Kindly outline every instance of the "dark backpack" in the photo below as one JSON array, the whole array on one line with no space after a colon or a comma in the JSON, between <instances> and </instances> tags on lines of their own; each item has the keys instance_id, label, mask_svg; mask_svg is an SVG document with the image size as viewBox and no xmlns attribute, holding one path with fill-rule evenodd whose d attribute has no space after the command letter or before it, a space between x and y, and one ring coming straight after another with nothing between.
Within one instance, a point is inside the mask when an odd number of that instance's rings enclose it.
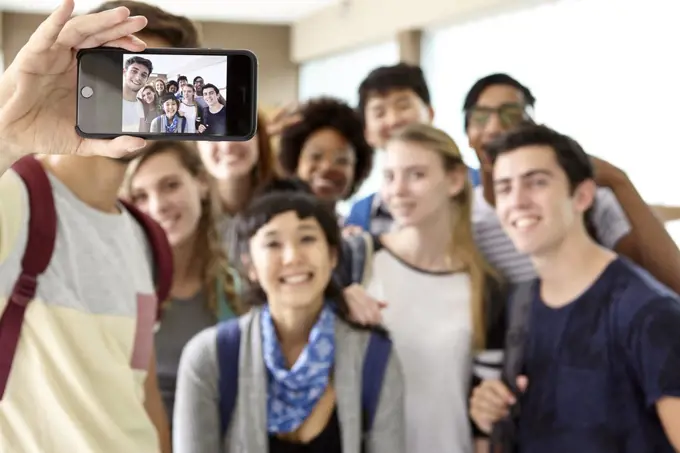
<instances>
[{"instance_id":1,"label":"dark backpack","mask_svg":"<svg viewBox=\"0 0 680 453\"><path fill-rule=\"evenodd\" d=\"M530 315L536 280L519 283L514 286L511 292L508 309L509 314L508 325L506 332L503 365L501 379L510 391L517 397L518 402L511 407L509 415L493 425L490 441L492 453L513 453L517 451L517 422L521 409L519 402L520 391L517 387L517 378L524 373L524 367L525 349L528 338L530 325Z\"/></svg>"},{"instance_id":2,"label":"dark backpack","mask_svg":"<svg viewBox=\"0 0 680 453\"><path fill-rule=\"evenodd\" d=\"M219 402L220 422L222 437L227 433L236 401L238 389L241 331L238 318L218 323L217 330L217 349L219 373L218 387L219 391ZM391 351L392 343L383 333L373 332L370 337L364 360L362 375L362 391L361 398L363 415L362 420L362 428L365 437L372 428L376 411L379 401L385 371Z\"/></svg>"},{"instance_id":3,"label":"dark backpack","mask_svg":"<svg viewBox=\"0 0 680 453\"><path fill-rule=\"evenodd\" d=\"M43 167L33 156L26 156L15 163L12 168L23 180L28 193L29 209L28 238L21 264L22 268L0 320L0 401L3 396L8 382L15 353L18 343L27 306L33 299L37 290L39 276L46 270L51 260L56 240L57 230L57 214L51 186L48 176ZM151 245L156 273L156 291L160 316L161 303L168 297L172 280L173 269L172 252L164 231L157 223L128 203L123 202L126 208L141 225Z\"/></svg>"}]
</instances>

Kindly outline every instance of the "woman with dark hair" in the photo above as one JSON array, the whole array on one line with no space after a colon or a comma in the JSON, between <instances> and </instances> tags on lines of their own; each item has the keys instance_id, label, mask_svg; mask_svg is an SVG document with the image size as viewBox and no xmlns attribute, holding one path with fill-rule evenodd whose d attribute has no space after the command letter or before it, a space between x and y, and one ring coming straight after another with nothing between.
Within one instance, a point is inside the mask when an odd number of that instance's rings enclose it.
<instances>
[{"instance_id":1,"label":"woman with dark hair","mask_svg":"<svg viewBox=\"0 0 680 453\"><path fill-rule=\"evenodd\" d=\"M180 114L180 102L173 94L166 94L161 100L161 105L164 113L154 119L151 124L150 131L152 133L163 133L167 134L176 133L183 133L187 132L187 119Z\"/></svg>"},{"instance_id":2,"label":"woman with dark hair","mask_svg":"<svg viewBox=\"0 0 680 453\"><path fill-rule=\"evenodd\" d=\"M278 156L283 171L289 175L296 175L309 184L316 195L334 209L337 202L351 197L370 173L373 159L373 149L364 139L364 127L358 114L347 104L334 98L320 97L311 100L296 110L299 121L287 126L282 131Z\"/></svg>"},{"instance_id":3,"label":"woman with dark hair","mask_svg":"<svg viewBox=\"0 0 680 453\"><path fill-rule=\"evenodd\" d=\"M357 327L348 320L348 310L340 288L333 283L332 274L341 252L341 234L333 214L318 199L305 193L288 191L264 195L258 198L241 214L236 228L240 249L245 250L245 271L251 282L251 312L244 316L205 330L192 339L183 351L179 372L174 427L174 453L260 452L387 453L405 453L403 398L404 391L398 358L389 351L389 342L384 331ZM365 383L362 363L376 364L371 353L377 341L388 346L384 357L384 372L373 393L376 397L374 411L362 403ZM228 341L237 348L239 359L235 361L226 354L221 334L226 331L237 332ZM224 382L226 378L225 365L233 369L233 396L226 398ZM220 401L235 401L226 412Z\"/></svg>"}]
</instances>

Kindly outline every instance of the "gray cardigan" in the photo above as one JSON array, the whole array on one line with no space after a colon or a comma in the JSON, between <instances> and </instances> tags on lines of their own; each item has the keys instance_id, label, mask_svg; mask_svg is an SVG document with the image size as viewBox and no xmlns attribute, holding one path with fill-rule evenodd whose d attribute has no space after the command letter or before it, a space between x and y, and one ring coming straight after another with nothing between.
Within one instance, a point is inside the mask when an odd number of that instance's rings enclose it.
<instances>
[{"instance_id":1,"label":"gray cardigan","mask_svg":"<svg viewBox=\"0 0 680 453\"><path fill-rule=\"evenodd\" d=\"M263 359L259 319L261 310L254 309L240 319L241 333L241 345L239 369L239 385L236 405L225 438L221 438L220 431L216 327L208 328L197 335L185 346L179 366L173 426L173 453L268 453L267 412L266 408L267 374ZM370 332L353 328L342 320L336 319L336 346L334 374L334 387L342 441L342 453L362 453L361 380L363 361ZM366 453L405 453L404 388L402 373L396 354L393 353L388 361L373 428L368 436Z\"/></svg>"}]
</instances>

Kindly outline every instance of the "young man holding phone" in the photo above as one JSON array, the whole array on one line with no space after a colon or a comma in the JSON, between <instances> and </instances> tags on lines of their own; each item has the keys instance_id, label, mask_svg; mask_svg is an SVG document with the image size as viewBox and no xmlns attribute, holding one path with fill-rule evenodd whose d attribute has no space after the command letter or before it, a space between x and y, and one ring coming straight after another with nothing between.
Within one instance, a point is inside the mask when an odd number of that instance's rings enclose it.
<instances>
[{"instance_id":1,"label":"young man holding phone","mask_svg":"<svg viewBox=\"0 0 680 453\"><path fill-rule=\"evenodd\" d=\"M493 166L493 182L496 212L504 229L518 250L529 255L538 275L531 296L523 365L524 374L516 380L521 393L514 396L500 380L486 380L475 389L471 401L471 416L481 430L490 432L493 424L506 416L511 405L519 401L518 453L635 453L646 452L673 453L680 448L680 297L636 264L597 243L587 225L597 187L591 159L575 141L543 126L526 125L487 145L489 164Z\"/></svg>"},{"instance_id":2,"label":"young man holding phone","mask_svg":"<svg viewBox=\"0 0 680 453\"><path fill-rule=\"evenodd\" d=\"M76 50L104 45L122 48L134 54L147 47L198 47L197 33L188 19L173 16L146 4L134 2L108 2L95 13L72 18L74 0L63 0L59 8L42 23L0 78L0 286L0 342L18 330L18 343L0 399L0 439L14 451L70 452L171 452L167 419L158 390L153 347L153 329L157 305L150 244L136 219L116 199L128 163L146 143L142 139L122 136L110 141L83 139L75 133L76 81ZM36 294L30 301L10 296L26 264L21 262L34 237L28 232L31 219L42 214L31 207L35 198L29 196L26 183L11 166L33 152L47 155L37 161L47 173L47 189L54 199L57 228L54 251L45 272L38 277ZM13 324L7 313L16 313L21 304L26 307L22 325ZM0 351L6 369L7 350Z\"/></svg>"}]
</instances>

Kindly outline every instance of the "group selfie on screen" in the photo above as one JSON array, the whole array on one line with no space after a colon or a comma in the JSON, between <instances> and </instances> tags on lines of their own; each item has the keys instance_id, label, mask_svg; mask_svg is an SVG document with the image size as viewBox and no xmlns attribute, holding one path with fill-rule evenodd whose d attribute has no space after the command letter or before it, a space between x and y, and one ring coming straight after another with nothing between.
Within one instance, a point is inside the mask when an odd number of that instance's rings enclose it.
<instances>
[{"instance_id":1,"label":"group selfie on screen","mask_svg":"<svg viewBox=\"0 0 680 453\"><path fill-rule=\"evenodd\" d=\"M166 80L162 76L153 74L153 64L150 59L140 56L133 56L126 59L124 64L122 124L122 133L137 132L159 134L173 134L180 133L189 134L226 135L226 101L217 86L212 83L206 83L202 76L196 76L190 85L187 76L179 75L176 80Z\"/></svg>"}]
</instances>

